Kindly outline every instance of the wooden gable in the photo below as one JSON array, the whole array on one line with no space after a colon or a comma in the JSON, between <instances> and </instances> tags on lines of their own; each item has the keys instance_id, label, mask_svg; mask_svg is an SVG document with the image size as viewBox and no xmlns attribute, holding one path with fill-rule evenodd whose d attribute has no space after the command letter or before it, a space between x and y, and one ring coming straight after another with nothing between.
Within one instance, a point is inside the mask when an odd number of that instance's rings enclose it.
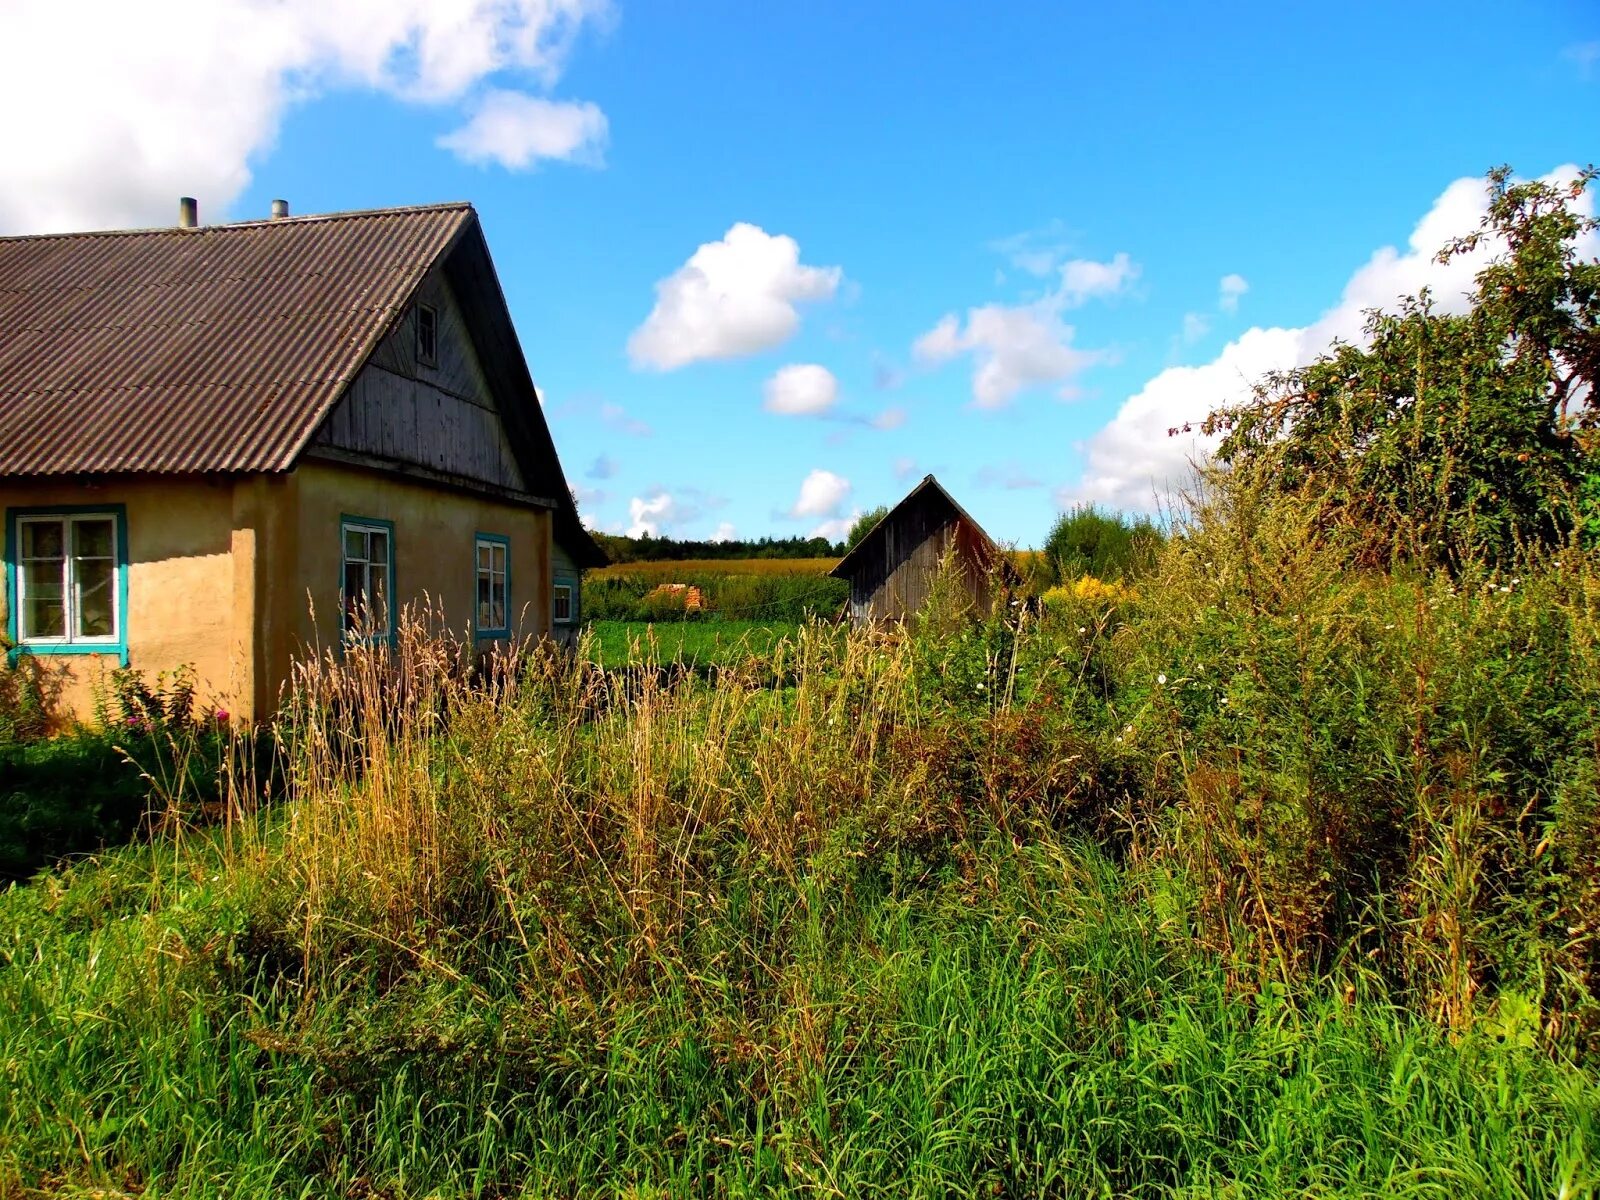
<instances>
[{"instance_id":1,"label":"wooden gable","mask_svg":"<svg viewBox=\"0 0 1600 1200\"><path fill-rule=\"evenodd\" d=\"M367 361L312 443L315 448L385 468L412 469L441 481L522 498L552 500L522 468L455 291L439 269L423 280L410 304ZM432 309L435 322L435 351L431 363L419 355L418 327L422 307Z\"/></svg>"}]
</instances>

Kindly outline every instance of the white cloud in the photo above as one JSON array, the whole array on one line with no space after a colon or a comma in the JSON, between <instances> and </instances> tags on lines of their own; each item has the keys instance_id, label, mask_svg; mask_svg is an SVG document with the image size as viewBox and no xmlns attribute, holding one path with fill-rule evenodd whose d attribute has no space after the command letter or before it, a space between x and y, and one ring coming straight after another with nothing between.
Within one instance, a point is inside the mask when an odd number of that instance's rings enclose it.
<instances>
[{"instance_id":1,"label":"white cloud","mask_svg":"<svg viewBox=\"0 0 1600 1200\"><path fill-rule=\"evenodd\" d=\"M1250 289L1248 283L1243 276L1236 273L1230 273L1220 279L1217 306L1220 311L1230 314L1237 312L1240 298Z\"/></svg>"},{"instance_id":2,"label":"white cloud","mask_svg":"<svg viewBox=\"0 0 1600 1200\"><path fill-rule=\"evenodd\" d=\"M735 541L737 537L736 527L730 522L722 521L707 540L714 543Z\"/></svg>"},{"instance_id":3,"label":"white cloud","mask_svg":"<svg viewBox=\"0 0 1600 1200\"><path fill-rule=\"evenodd\" d=\"M981 409L1005 407L1019 391L1043 385L1062 384L1057 393L1063 400L1075 394L1068 380L1101 357L1100 353L1073 348L1074 328L1061 320L1061 313L1096 297L1108 297L1126 291L1140 271L1126 253L1118 253L1110 262L1076 259L1060 265L1058 285L1034 302L1012 306L993 303L967 310L965 326L956 314L947 314L913 343L912 355L923 363L940 364L963 354L971 354L975 363L972 385L974 404Z\"/></svg>"},{"instance_id":4,"label":"white cloud","mask_svg":"<svg viewBox=\"0 0 1600 1200\"><path fill-rule=\"evenodd\" d=\"M902 407L891 407L883 410L869 419L869 423L873 428L884 431L890 431L900 428L905 424L908 415L906 409Z\"/></svg>"},{"instance_id":5,"label":"white cloud","mask_svg":"<svg viewBox=\"0 0 1600 1200\"><path fill-rule=\"evenodd\" d=\"M823 521L809 531L808 537L825 539L831 542L838 542L845 538L860 515L859 511L853 511L851 514Z\"/></svg>"},{"instance_id":6,"label":"white cloud","mask_svg":"<svg viewBox=\"0 0 1600 1200\"><path fill-rule=\"evenodd\" d=\"M798 244L790 236L770 235L753 224L737 223L720 241L702 244L681 268L656 284L657 299L651 313L630 337L627 350L635 366L667 371L698 361L742 356L777 346L793 335L801 322L797 304L831 299L843 278L841 267L813 267L800 264Z\"/></svg>"},{"instance_id":7,"label":"white cloud","mask_svg":"<svg viewBox=\"0 0 1600 1200\"><path fill-rule=\"evenodd\" d=\"M10 0L5 18L8 53L0 80L0 104L9 114L0 171L0 234L172 223L179 194L198 196L202 215L224 213L249 183L254 163L271 148L287 109L330 91L360 89L424 105L454 105L472 96L490 77L514 73L545 90L556 84L579 30L609 16L607 0L289 0L152 0L138 5L109 0L64 4L56 0Z\"/></svg>"},{"instance_id":8,"label":"white cloud","mask_svg":"<svg viewBox=\"0 0 1600 1200\"><path fill-rule=\"evenodd\" d=\"M913 345L913 355L925 363L939 363L969 352L975 360L972 388L975 406L990 409L1004 407L1022 389L1066 381L1098 358L1094 352L1078 350L1071 345L1075 330L1062 322L1054 306L1046 302L1014 307L994 304L968 310L964 329L956 315L947 315Z\"/></svg>"},{"instance_id":9,"label":"white cloud","mask_svg":"<svg viewBox=\"0 0 1600 1200\"><path fill-rule=\"evenodd\" d=\"M790 516L797 518L810 517L834 517L850 494L852 486L849 480L830 471L818 468L811 471L802 482L797 499L790 511Z\"/></svg>"},{"instance_id":10,"label":"white cloud","mask_svg":"<svg viewBox=\"0 0 1600 1200\"><path fill-rule=\"evenodd\" d=\"M828 412L835 405L838 395L838 383L833 374L824 367L816 364L791 364L781 368L766 382L764 407L770 412L794 415L816 415Z\"/></svg>"},{"instance_id":11,"label":"white cloud","mask_svg":"<svg viewBox=\"0 0 1600 1200\"><path fill-rule=\"evenodd\" d=\"M900 456L894 461L892 469L896 479L903 480L916 473L918 463L915 458L908 456Z\"/></svg>"},{"instance_id":12,"label":"white cloud","mask_svg":"<svg viewBox=\"0 0 1600 1200\"><path fill-rule=\"evenodd\" d=\"M1119 253L1109 262L1079 259L1067 262L1060 268L1060 286L1057 295L1061 303L1068 307L1078 307L1092 298L1113 296L1125 291L1139 275L1139 268L1126 253Z\"/></svg>"},{"instance_id":13,"label":"white cloud","mask_svg":"<svg viewBox=\"0 0 1600 1200\"><path fill-rule=\"evenodd\" d=\"M1299 328L1252 328L1228 344L1210 364L1165 369L1125 401L1113 420L1085 443L1085 468L1079 482L1057 491L1058 504L1092 501L1119 508L1149 509L1190 475L1190 464L1207 456L1215 445L1192 430L1169 437L1168 430L1195 427L1214 409L1248 398L1253 384L1268 373L1308 364L1328 349L1335 339L1359 343L1367 310L1393 307L1398 299L1428 286L1440 310L1462 312L1475 275L1496 249L1488 246L1440 265L1434 255L1448 239L1475 231L1487 205L1485 184L1481 178L1464 178L1451 183L1417 224L1404 250L1391 246L1378 250L1348 279L1339 301L1311 325ZM1564 165L1545 179L1570 181L1577 169ZM1584 203L1592 210L1592 193L1585 193Z\"/></svg>"},{"instance_id":14,"label":"white cloud","mask_svg":"<svg viewBox=\"0 0 1600 1200\"><path fill-rule=\"evenodd\" d=\"M626 531L628 537L660 536L663 530L679 521L682 517L679 506L672 495L664 490L658 490L646 497L632 497L629 502L630 523Z\"/></svg>"},{"instance_id":15,"label":"white cloud","mask_svg":"<svg viewBox=\"0 0 1600 1200\"><path fill-rule=\"evenodd\" d=\"M604 113L593 103L556 102L517 91L491 90L480 100L467 124L437 139L437 144L469 163L484 165L496 163L510 170L526 170L541 160L567 161L590 166L601 166L609 127Z\"/></svg>"}]
</instances>

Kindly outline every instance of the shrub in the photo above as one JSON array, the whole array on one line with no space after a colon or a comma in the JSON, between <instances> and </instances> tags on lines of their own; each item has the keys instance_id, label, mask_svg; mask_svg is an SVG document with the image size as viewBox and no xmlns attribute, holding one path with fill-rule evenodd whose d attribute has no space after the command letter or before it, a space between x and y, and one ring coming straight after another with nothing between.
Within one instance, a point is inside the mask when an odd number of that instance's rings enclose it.
<instances>
[{"instance_id":1,"label":"shrub","mask_svg":"<svg viewBox=\"0 0 1600 1200\"><path fill-rule=\"evenodd\" d=\"M1162 542L1161 531L1145 517L1130 518L1117 514L1105 513L1091 506L1077 506L1057 518L1046 539L1043 552L1052 580L1060 585L1082 577L1116 580L1135 577L1150 566Z\"/></svg>"}]
</instances>

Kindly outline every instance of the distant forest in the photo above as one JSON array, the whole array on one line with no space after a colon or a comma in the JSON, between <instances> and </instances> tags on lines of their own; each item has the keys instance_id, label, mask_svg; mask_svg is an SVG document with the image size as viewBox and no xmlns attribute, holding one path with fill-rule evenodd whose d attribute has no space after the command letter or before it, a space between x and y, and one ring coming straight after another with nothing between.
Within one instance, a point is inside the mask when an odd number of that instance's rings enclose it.
<instances>
[{"instance_id":1,"label":"distant forest","mask_svg":"<svg viewBox=\"0 0 1600 1200\"><path fill-rule=\"evenodd\" d=\"M605 552L612 564L653 561L760 559L799 559L841 557L844 553L844 544L817 537L762 538L757 540L700 541L648 536L637 538L591 531L594 539Z\"/></svg>"}]
</instances>

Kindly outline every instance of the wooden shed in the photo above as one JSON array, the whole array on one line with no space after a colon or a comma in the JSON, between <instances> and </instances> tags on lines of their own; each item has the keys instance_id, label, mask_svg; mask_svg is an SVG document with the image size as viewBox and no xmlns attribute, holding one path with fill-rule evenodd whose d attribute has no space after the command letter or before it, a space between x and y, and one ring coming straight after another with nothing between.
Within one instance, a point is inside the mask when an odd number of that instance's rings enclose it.
<instances>
[{"instance_id":1,"label":"wooden shed","mask_svg":"<svg viewBox=\"0 0 1600 1200\"><path fill-rule=\"evenodd\" d=\"M1009 586L1021 579L985 532L930 474L890 511L831 571L831 575L850 581L849 615L856 625L903 621L918 612L927 602L946 552L952 549L962 583L976 611L987 614L992 604L996 573Z\"/></svg>"}]
</instances>

